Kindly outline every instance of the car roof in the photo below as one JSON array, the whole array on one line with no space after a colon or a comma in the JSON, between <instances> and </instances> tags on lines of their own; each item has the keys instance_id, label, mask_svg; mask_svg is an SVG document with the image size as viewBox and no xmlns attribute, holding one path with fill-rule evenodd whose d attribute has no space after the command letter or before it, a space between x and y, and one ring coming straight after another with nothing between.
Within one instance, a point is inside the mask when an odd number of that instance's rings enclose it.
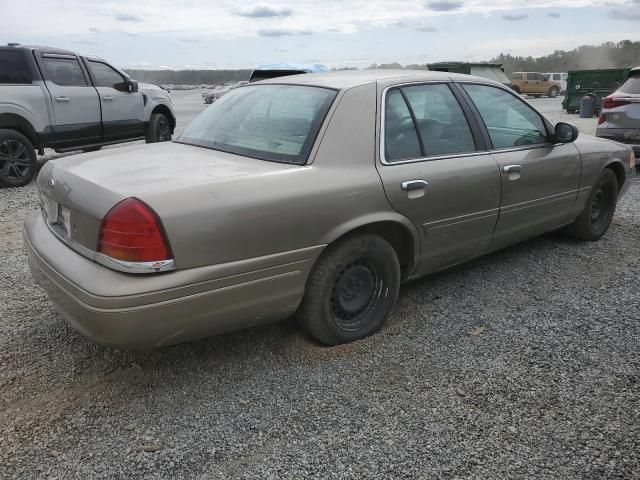
<instances>
[{"instance_id":1,"label":"car roof","mask_svg":"<svg viewBox=\"0 0 640 480\"><path fill-rule=\"evenodd\" d=\"M19 49L34 50L38 50L45 54L64 55L82 56L92 60L105 61L104 59L96 56L90 55L86 55L82 54L72 51L60 48L37 45L27 45L17 44L9 44L5 46L0 46L0 48L10 48Z\"/></svg>"},{"instance_id":2,"label":"car roof","mask_svg":"<svg viewBox=\"0 0 640 480\"><path fill-rule=\"evenodd\" d=\"M443 72L420 70L380 69L366 69L364 70L346 70L321 73L293 75L260 81L259 84L284 84L305 85L337 89L346 89L370 83L398 81L397 83L411 82L444 81L456 81L471 80L483 83L487 83L504 86L500 83L481 77Z\"/></svg>"}]
</instances>

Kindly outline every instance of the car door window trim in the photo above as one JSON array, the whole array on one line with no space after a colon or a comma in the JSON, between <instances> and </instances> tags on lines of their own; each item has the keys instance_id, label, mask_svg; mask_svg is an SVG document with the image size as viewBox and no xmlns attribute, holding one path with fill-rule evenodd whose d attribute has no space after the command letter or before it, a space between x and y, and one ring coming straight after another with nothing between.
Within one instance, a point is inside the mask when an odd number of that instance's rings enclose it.
<instances>
[{"instance_id":1,"label":"car door window trim","mask_svg":"<svg viewBox=\"0 0 640 480\"><path fill-rule=\"evenodd\" d=\"M391 85L384 88L382 92L381 101L380 130L379 153L381 165L389 166L430 161L485 155L488 153L486 145L480 145L474 131L474 125L469 115L473 113L464 108L465 99L456 94L456 88L452 88L454 82L444 80L437 80L435 81L417 81ZM434 156L425 156L395 161L388 161L386 158L385 125L386 119L386 104L387 96L390 91L397 89L401 92L403 99L410 109L414 126L417 132L421 147L422 147L422 142L413 111L402 89L405 87L425 85L436 85L441 84L448 86L452 94L460 106L475 143L476 151ZM424 147L421 152L425 152Z\"/></svg>"}]
</instances>

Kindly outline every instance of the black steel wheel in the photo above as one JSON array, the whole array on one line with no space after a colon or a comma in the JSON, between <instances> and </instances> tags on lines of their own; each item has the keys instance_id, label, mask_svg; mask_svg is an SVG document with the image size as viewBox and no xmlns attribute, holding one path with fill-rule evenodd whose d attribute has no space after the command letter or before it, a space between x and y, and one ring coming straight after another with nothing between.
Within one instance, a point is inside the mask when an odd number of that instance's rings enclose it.
<instances>
[{"instance_id":1,"label":"black steel wheel","mask_svg":"<svg viewBox=\"0 0 640 480\"><path fill-rule=\"evenodd\" d=\"M349 342L369 335L379 329L391 311L397 299L400 282L400 268L395 250L387 241L377 235L366 234L349 236L328 247L314 267L308 279L305 294L297 315L303 327L315 338L329 346Z\"/></svg>"},{"instance_id":2,"label":"black steel wheel","mask_svg":"<svg viewBox=\"0 0 640 480\"><path fill-rule=\"evenodd\" d=\"M37 159L34 147L28 139L20 133L12 130L4 129L0 129L0 187L18 187L26 185L31 181L36 172L37 166Z\"/></svg>"},{"instance_id":3,"label":"black steel wheel","mask_svg":"<svg viewBox=\"0 0 640 480\"><path fill-rule=\"evenodd\" d=\"M172 132L171 124L168 118L163 113L152 114L147 128L146 138L146 142L149 143L165 142L171 140Z\"/></svg>"},{"instance_id":4,"label":"black steel wheel","mask_svg":"<svg viewBox=\"0 0 640 480\"><path fill-rule=\"evenodd\" d=\"M619 190L617 178L613 171L607 168L602 172L593 186L584 208L582 212L575 222L567 227L568 233L572 236L582 240L595 241L600 239L605 234L609 227L614 216L617 203L618 190Z\"/></svg>"}]
</instances>

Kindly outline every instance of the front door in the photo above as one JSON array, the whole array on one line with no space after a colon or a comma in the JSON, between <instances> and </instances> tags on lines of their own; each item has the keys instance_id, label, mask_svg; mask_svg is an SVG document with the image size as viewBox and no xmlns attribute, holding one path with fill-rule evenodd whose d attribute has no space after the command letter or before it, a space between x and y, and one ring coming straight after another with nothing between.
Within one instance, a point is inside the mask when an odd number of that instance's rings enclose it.
<instances>
[{"instance_id":1,"label":"front door","mask_svg":"<svg viewBox=\"0 0 640 480\"><path fill-rule=\"evenodd\" d=\"M100 106L97 92L90 83L81 67L77 58L73 55L41 54L39 58L41 65L46 86L51 96L53 110L55 135L56 141L54 146L62 148L69 146L96 143L100 141L101 131L101 121Z\"/></svg>"},{"instance_id":2,"label":"front door","mask_svg":"<svg viewBox=\"0 0 640 480\"><path fill-rule=\"evenodd\" d=\"M474 118L462 106L448 83L426 83L387 88L383 96L382 103L380 162L378 168L387 197L394 208L412 221L421 233L421 259L417 274L425 273L439 269L482 253L490 243L499 212L500 198L500 176L495 159L485 151Z\"/></svg>"},{"instance_id":3,"label":"front door","mask_svg":"<svg viewBox=\"0 0 640 480\"><path fill-rule=\"evenodd\" d=\"M581 165L579 153L573 144L553 144L552 137L543 118L531 107L519 97L499 87L476 84L464 84L464 88L478 110L487 128L492 145L492 153L500 168L502 195L500 214L495 233L495 245L504 245L542 233L571 221L578 192Z\"/></svg>"},{"instance_id":4,"label":"front door","mask_svg":"<svg viewBox=\"0 0 640 480\"><path fill-rule=\"evenodd\" d=\"M105 141L110 141L138 137L144 135L144 118L143 114L144 100L141 92L130 92L124 76L119 72L104 62L90 60L86 62L92 75L94 84L99 94L102 110L103 136Z\"/></svg>"}]
</instances>

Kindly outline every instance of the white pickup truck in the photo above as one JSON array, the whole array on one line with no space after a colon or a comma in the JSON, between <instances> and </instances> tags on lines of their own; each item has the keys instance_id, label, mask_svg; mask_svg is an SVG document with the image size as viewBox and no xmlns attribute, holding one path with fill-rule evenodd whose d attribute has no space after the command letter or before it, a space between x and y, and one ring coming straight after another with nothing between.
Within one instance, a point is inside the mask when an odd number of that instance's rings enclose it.
<instances>
[{"instance_id":1,"label":"white pickup truck","mask_svg":"<svg viewBox=\"0 0 640 480\"><path fill-rule=\"evenodd\" d=\"M36 150L41 156L46 148L52 148L59 152L75 150L94 151L106 145L142 139L150 143L170 140L176 125L175 116L169 92L154 85L138 83L123 72L100 58L82 55L58 49L11 44L0 47L0 187L14 187L26 185L34 176L37 166Z\"/></svg>"}]
</instances>

